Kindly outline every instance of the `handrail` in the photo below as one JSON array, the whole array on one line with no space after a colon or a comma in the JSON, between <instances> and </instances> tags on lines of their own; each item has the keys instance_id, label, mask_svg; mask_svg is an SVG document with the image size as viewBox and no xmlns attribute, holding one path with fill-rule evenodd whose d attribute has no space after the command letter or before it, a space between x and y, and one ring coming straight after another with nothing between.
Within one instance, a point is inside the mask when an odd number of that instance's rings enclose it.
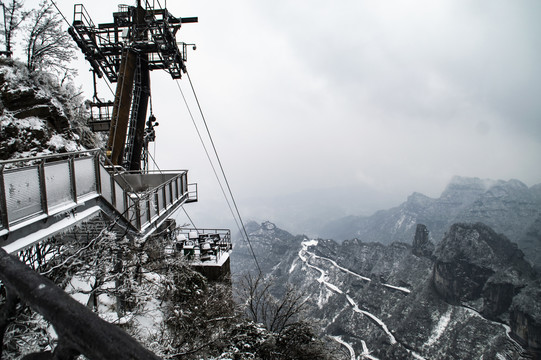
<instances>
[{"instance_id":1,"label":"handrail","mask_svg":"<svg viewBox=\"0 0 541 360\"><path fill-rule=\"evenodd\" d=\"M140 232L156 220L160 221L183 202L193 198L192 189L188 189L187 178L187 170L145 174L135 177L130 173L117 170L101 150L93 149L55 155L48 155L5 161L0 164L0 235L7 234L12 227L26 226L27 221L33 222L37 219L49 217L60 212L83 206L88 199L97 197L106 201L135 231ZM22 161L28 164L40 163L35 165L5 169L8 164Z\"/></svg>"},{"instance_id":2,"label":"handrail","mask_svg":"<svg viewBox=\"0 0 541 360\"><path fill-rule=\"evenodd\" d=\"M103 151L99 149L92 149L88 150L81 150L72 152L52 154L48 155L43 155L30 157L13 159L5 160L0 160L0 166L11 163L25 162L40 161L38 160L57 159L71 157L75 155L90 154L94 154L99 153L103 154Z\"/></svg>"},{"instance_id":3,"label":"handrail","mask_svg":"<svg viewBox=\"0 0 541 360\"><path fill-rule=\"evenodd\" d=\"M90 359L121 360L159 360L157 356L145 348L120 328L102 319L88 308L78 302L47 278L37 273L19 261L16 256L10 255L0 248L0 278L7 291L8 300L4 306L10 303L15 306L14 296L18 297L35 311L41 314L54 328L59 338L59 342L52 356L46 358L65 359L71 359L81 354ZM7 316L0 319L4 323L8 321ZM40 355L33 354L35 359Z\"/></svg>"},{"instance_id":4,"label":"handrail","mask_svg":"<svg viewBox=\"0 0 541 360\"><path fill-rule=\"evenodd\" d=\"M75 4L74 7L74 21L79 21L84 25L91 28L95 28L95 26L87 11L83 4ZM79 14L79 18L77 18L77 14Z\"/></svg>"}]
</instances>

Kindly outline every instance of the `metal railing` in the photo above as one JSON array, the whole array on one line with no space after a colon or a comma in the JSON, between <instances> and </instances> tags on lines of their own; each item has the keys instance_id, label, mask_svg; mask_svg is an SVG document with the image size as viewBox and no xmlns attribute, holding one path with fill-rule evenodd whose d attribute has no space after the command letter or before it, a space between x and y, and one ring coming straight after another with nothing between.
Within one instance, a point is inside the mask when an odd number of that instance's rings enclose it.
<instances>
[{"instance_id":1,"label":"metal railing","mask_svg":"<svg viewBox=\"0 0 541 360\"><path fill-rule=\"evenodd\" d=\"M16 256L7 254L4 250L0 248L0 279L6 290L6 296L0 316L0 325L4 330L13 315L19 299L44 317L54 328L58 336L58 344L52 354L41 353L29 355L36 359L73 359L82 354L88 359L151 360L159 359L156 355L143 347L133 338L117 326L106 322L88 308L78 302L47 278L37 273L19 261ZM4 332L0 331L0 341L3 340Z\"/></svg>"},{"instance_id":2,"label":"metal railing","mask_svg":"<svg viewBox=\"0 0 541 360\"><path fill-rule=\"evenodd\" d=\"M75 208L90 199L98 197L104 200L128 223L137 231L142 231L159 218L167 215L169 209L187 200L190 196L188 189L186 170L171 171L157 174L132 174L120 172L107 162L108 160L100 150L90 150L51 156L44 156L20 160L0 161L0 235L27 221L32 222ZM21 167L14 167L21 160L28 165Z\"/></svg>"},{"instance_id":3,"label":"metal railing","mask_svg":"<svg viewBox=\"0 0 541 360\"><path fill-rule=\"evenodd\" d=\"M79 22L85 26L89 28L95 28L95 26L84 5L80 4L75 4L74 7L74 22Z\"/></svg>"}]
</instances>

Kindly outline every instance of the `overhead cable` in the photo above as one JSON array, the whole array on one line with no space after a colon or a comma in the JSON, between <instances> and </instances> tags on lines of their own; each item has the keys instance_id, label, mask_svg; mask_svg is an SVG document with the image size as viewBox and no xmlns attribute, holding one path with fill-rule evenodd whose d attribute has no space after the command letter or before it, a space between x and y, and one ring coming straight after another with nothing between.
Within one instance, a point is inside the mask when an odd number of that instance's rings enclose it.
<instances>
[{"instance_id":1,"label":"overhead cable","mask_svg":"<svg viewBox=\"0 0 541 360\"><path fill-rule=\"evenodd\" d=\"M242 226L243 231L249 246L251 252L259 272L261 275L261 270L253 249L252 245L247 232L234 197L228 180L214 142L208 126L200 103L194 87L190 76L188 72L186 72L189 82L197 104L199 111L207 132L208 136L210 140L217 160L223 177L226 183L229 193L237 214L239 220Z\"/></svg>"},{"instance_id":2,"label":"overhead cable","mask_svg":"<svg viewBox=\"0 0 541 360\"><path fill-rule=\"evenodd\" d=\"M191 88L195 98L198 108L206 129L208 136L210 140L223 177L225 181L232 201L236 211L236 217L232 208L211 158L191 111L183 92L177 80L177 86L180 91L198 135L218 182L220 187L239 230L249 246L250 251L260 275L262 272L260 266L254 251L238 208L221 162L215 145L210 132L195 90L189 74L187 73Z\"/></svg>"}]
</instances>

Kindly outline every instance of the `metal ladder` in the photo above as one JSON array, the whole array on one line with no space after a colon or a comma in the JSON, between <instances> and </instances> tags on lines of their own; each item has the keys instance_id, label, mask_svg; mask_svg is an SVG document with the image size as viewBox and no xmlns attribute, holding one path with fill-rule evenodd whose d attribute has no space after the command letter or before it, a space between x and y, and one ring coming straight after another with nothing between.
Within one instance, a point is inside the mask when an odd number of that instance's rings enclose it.
<instances>
[{"instance_id":1,"label":"metal ladder","mask_svg":"<svg viewBox=\"0 0 541 360\"><path fill-rule=\"evenodd\" d=\"M126 140L126 145L124 157L124 164L128 169L132 158L134 145L134 141L136 136L138 112L142 89L141 78L141 60L138 56L136 66L134 86L132 104L131 108L127 139Z\"/></svg>"}]
</instances>

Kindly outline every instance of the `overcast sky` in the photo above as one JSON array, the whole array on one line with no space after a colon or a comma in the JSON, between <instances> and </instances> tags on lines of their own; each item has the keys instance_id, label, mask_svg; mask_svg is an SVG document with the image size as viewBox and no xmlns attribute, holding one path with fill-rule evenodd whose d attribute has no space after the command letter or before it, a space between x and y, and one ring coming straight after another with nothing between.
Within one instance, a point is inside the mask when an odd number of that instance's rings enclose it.
<instances>
[{"instance_id":1,"label":"overcast sky","mask_svg":"<svg viewBox=\"0 0 541 360\"><path fill-rule=\"evenodd\" d=\"M415 190L437 198L453 175L498 179L516 178L530 186L541 182L541 21L541 2L536 0L506 1L495 0L387 1L343 0L339 1L299 0L250 1L246 0L214 1L170 1L166 4L173 15L179 17L199 16L199 23L182 25L176 40L197 44L197 50L189 52L187 66L234 194L240 199L291 193L307 189L362 186L395 196L397 205ZM154 71L152 75L153 109L161 126L157 129L156 158L162 168L188 168L192 181L199 182L201 199L217 197L219 190L175 83L168 75ZM84 3L95 23L110 22L116 7L114 1L97 0ZM187 78L179 82L197 120L200 121ZM58 0L59 5L72 21L73 2ZM80 79L91 85L91 75L82 70ZM102 97L110 97L109 91L101 91Z\"/></svg>"}]
</instances>

